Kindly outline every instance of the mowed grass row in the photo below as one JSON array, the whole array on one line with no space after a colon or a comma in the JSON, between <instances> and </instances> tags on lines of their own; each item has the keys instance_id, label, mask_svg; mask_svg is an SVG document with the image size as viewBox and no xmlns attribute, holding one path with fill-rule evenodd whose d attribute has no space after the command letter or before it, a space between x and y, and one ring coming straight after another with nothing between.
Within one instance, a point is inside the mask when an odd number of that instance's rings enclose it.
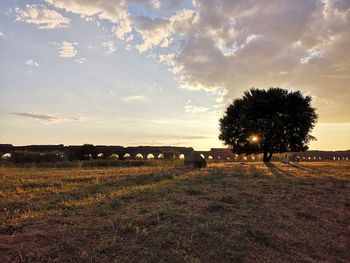
<instances>
[{"instance_id":1,"label":"mowed grass row","mask_svg":"<svg viewBox=\"0 0 350 263\"><path fill-rule=\"evenodd\" d=\"M286 164L276 163L267 165L260 163L212 163L207 169L195 170L169 166L90 169L38 169L0 168L0 262L294 262L350 262L350 191L350 165L346 162L330 163L319 163Z\"/></svg>"}]
</instances>

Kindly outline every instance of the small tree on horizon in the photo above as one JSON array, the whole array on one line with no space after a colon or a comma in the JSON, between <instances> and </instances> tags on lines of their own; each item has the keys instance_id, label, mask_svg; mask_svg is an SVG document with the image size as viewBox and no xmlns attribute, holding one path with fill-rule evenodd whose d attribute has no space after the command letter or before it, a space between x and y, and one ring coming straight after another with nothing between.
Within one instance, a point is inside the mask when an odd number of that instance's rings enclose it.
<instances>
[{"instance_id":1,"label":"small tree on horizon","mask_svg":"<svg viewBox=\"0 0 350 263\"><path fill-rule=\"evenodd\" d=\"M227 108L223 118L220 119L220 132L219 139L231 148L234 153L243 154L241 153L252 154L263 153L263 161L268 163L271 159L273 154L277 153L293 151L304 151L308 149L308 143L316 138L310 135L318 117L316 113L316 109L311 106L311 96L305 96L299 91L290 91L279 88L272 88L260 90L254 88L245 92L242 98L235 99L231 105Z\"/></svg>"},{"instance_id":2,"label":"small tree on horizon","mask_svg":"<svg viewBox=\"0 0 350 263\"><path fill-rule=\"evenodd\" d=\"M97 157L97 150L95 146L91 144L85 144L81 146L76 154L77 155L77 159L82 160L96 159Z\"/></svg>"}]
</instances>

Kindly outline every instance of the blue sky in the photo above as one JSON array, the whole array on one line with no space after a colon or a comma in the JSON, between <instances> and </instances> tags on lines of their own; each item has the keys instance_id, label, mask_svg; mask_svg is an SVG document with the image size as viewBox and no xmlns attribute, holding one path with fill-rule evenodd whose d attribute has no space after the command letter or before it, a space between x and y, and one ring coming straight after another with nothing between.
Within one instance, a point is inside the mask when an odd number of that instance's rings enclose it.
<instances>
[{"instance_id":1,"label":"blue sky","mask_svg":"<svg viewBox=\"0 0 350 263\"><path fill-rule=\"evenodd\" d=\"M218 121L228 103L251 87L266 88L270 86L279 86L290 89L299 89L313 97L321 117L313 133L319 140L310 146L315 149L350 149L349 85L349 51L344 48L349 44L349 4L345 1L285 1L283 8L270 4L263 5L257 0L245 5L242 1L217 1L214 7L212 1L155 1L127 0L93 1L71 0L16 1L2 0L0 6L0 105L0 143L25 144L79 144L86 143L120 145L181 145L203 150L223 146L218 139ZM279 20L278 27L275 22L269 22L271 14Z\"/></svg>"}]
</instances>

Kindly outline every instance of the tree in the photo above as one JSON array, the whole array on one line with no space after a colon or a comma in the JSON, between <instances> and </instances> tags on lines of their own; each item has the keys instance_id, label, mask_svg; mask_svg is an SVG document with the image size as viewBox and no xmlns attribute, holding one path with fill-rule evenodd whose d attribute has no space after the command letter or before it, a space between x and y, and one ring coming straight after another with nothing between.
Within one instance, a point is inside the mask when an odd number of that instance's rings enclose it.
<instances>
[{"instance_id":1,"label":"tree","mask_svg":"<svg viewBox=\"0 0 350 263\"><path fill-rule=\"evenodd\" d=\"M82 160L96 159L97 157L97 150L95 146L91 144L84 144L84 145L80 147L76 154L77 159Z\"/></svg>"},{"instance_id":2,"label":"tree","mask_svg":"<svg viewBox=\"0 0 350 263\"><path fill-rule=\"evenodd\" d=\"M239 154L244 153L248 154L257 153L263 153L263 162L269 162L273 154L290 151L304 151L308 149L307 143L311 140L317 139L310 134L318 118L315 109L311 105L311 96L305 96L299 91L290 91L279 88L272 88L261 90L253 88L245 92L242 98L237 99L227 108L223 118L220 119L220 132L219 139L223 141L226 145L230 146L233 152Z\"/></svg>"}]
</instances>

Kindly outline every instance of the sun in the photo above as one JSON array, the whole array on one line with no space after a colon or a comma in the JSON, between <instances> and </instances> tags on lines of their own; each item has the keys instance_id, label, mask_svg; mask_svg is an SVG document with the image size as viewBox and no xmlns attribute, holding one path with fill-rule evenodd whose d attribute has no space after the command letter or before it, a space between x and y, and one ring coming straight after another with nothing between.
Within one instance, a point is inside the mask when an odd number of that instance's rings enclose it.
<instances>
[{"instance_id":1,"label":"sun","mask_svg":"<svg viewBox=\"0 0 350 263\"><path fill-rule=\"evenodd\" d=\"M256 135L252 136L250 140L252 141L250 142L258 142L259 140L258 136L254 136Z\"/></svg>"}]
</instances>

